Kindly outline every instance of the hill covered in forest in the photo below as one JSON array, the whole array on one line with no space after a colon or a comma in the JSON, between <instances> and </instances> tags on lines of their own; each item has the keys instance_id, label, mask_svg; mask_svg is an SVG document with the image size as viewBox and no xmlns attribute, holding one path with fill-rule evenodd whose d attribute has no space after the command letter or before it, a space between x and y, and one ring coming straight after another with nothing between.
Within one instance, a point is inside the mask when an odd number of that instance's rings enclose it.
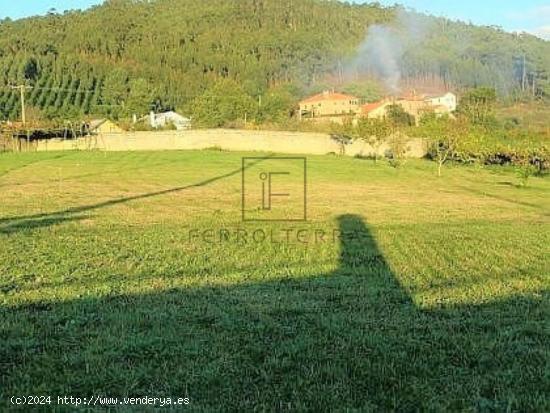
<instances>
[{"instance_id":1,"label":"hill covered in forest","mask_svg":"<svg viewBox=\"0 0 550 413\"><path fill-rule=\"evenodd\" d=\"M550 43L527 34L515 35L493 27L480 27L373 4L362 5L320 0L152 0L110 0L91 9L12 21L6 19L0 22L0 120L19 117L19 93L9 85L25 84L33 87L27 93L27 103L46 117L77 118L91 113L117 117L146 113L151 109L175 108L191 113L194 107L218 105L219 95L235 97L231 107L238 111L255 105L264 109L258 116L269 119L288 113L288 106L304 95L328 87L338 87L366 98L385 93L390 89L385 77L397 80L400 86L422 82L456 89L480 86L494 87L502 97L513 99L546 99L550 97Z\"/></svg>"}]
</instances>

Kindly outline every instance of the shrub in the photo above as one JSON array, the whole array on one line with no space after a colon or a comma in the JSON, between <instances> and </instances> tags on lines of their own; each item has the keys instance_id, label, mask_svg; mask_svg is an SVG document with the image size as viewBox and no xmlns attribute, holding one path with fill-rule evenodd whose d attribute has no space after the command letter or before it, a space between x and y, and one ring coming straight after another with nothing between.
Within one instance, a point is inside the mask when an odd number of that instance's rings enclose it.
<instances>
[{"instance_id":1,"label":"shrub","mask_svg":"<svg viewBox=\"0 0 550 413\"><path fill-rule=\"evenodd\" d=\"M524 164L526 165L519 166L517 167L516 172L520 180L520 182L519 186L523 187L527 186L528 180L531 176L533 176L537 174L537 167L529 163Z\"/></svg>"},{"instance_id":2,"label":"shrub","mask_svg":"<svg viewBox=\"0 0 550 413\"><path fill-rule=\"evenodd\" d=\"M388 141L390 148L386 153L386 157L389 159L389 163L391 167L397 168L403 165L404 161L405 163L406 154L410 149L407 136L406 136L400 132L396 132L390 137Z\"/></svg>"}]
</instances>

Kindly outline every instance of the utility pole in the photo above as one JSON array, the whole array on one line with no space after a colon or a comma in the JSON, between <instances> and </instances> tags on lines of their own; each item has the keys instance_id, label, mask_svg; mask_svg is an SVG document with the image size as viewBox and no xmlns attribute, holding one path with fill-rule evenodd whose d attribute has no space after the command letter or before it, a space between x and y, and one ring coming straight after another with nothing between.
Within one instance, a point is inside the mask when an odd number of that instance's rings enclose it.
<instances>
[{"instance_id":1,"label":"utility pole","mask_svg":"<svg viewBox=\"0 0 550 413\"><path fill-rule=\"evenodd\" d=\"M526 92L525 91L526 87L526 77L527 79L526 72L526 57L524 53L523 57L523 61L522 80L522 91Z\"/></svg>"},{"instance_id":2,"label":"utility pole","mask_svg":"<svg viewBox=\"0 0 550 413\"><path fill-rule=\"evenodd\" d=\"M21 113L23 127L24 126L26 125L25 99L25 91L33 88L31 86L23 85L19 85L17 86L11 86L12 89L19 89L20 93L21 103L22 115Z\"/></svg>"}]
</instances>

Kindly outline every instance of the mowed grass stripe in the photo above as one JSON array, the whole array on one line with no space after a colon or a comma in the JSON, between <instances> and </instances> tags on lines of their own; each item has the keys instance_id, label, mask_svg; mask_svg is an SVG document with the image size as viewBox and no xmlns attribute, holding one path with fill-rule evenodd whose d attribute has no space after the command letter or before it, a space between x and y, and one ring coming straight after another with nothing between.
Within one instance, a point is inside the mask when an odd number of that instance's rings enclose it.
<instances>
[{"instance_id":1,"label":"mowed grass stripe","mask_svg":"<svg viewBox=\"0 0 550 413\"><path fill-rule=\"evenodd\" d=\"M193 411L295 410L300 411L458 410L463 411L549 411L548 357L550 206L548 178L533 178L526 189L509 185L517 179L512 170L450 166L438 180L433 163L411 160L398 171L381 162L327 156L309 157L309 223L242 223L240 213L241 157L264 155L200 151L129 153L70 152L0 155L0 338L0 404L11 394L139 395L190 396ZM275 233L288 229L307 231L309 242L245 242L209 240L221 230ZM364 237L313 242L314 231L360 231Z\"/></svg>"}]
</instances>

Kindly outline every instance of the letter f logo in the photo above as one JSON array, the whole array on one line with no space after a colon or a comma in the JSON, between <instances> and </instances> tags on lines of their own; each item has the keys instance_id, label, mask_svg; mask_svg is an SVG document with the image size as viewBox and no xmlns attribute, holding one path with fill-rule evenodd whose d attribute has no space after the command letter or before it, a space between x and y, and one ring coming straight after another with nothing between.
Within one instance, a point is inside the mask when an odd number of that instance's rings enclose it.
<instances>
[{"instance_id":1,"label":"letter f logo","mask_svg":"<svg viewBox=\"0 0 550 413\"><path fill-rule=\"evenodd\" d=\"M279 175L289 175L289 172L271 172L267 173L263 172L260 175L260 179L262 182L262 210L272 210L272 199L275 197L289 197L289 193L273 193L273 177Z\"/></svg>"}]
</instances>

